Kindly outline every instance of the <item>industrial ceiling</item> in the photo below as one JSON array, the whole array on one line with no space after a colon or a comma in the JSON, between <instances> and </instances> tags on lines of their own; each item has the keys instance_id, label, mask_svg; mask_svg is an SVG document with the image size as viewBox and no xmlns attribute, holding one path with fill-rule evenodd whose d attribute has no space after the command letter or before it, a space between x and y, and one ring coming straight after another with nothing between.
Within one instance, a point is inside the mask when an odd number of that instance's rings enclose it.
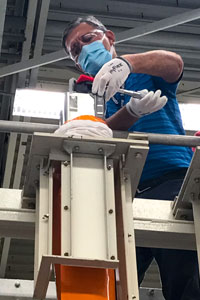
<instances>
[{"instance_id":1,"label":"industrial ceiling","mask_svg":"<svg viewBox=\"0 0 200 300\"><path fill-rule=\"evenodd\" d=\"M107 28L113 30L116 35L116 48L119 55L130 53L137 53L157 49L162 49L174 51L182 56L185 65L183 78L178 88L178 98L180 102L200 103L200 0L174 0L103 0L99 1L89 0L76 0L72 1L64 0L0 0L0 120L10 120L12 116L12 110L14 95L16 88L34 88L57 91L67 91L69 78L79 77L79 72L64 52L61 45L62 33L67 24L77 17L90 14L95 16L101 20ZM0 179L2 186L9 138L8 134L0 133ZM28 268L24 278L32 278L31 272ZM20 275L19 270L14 276Z\"/></svg>"},{"instance_id":2,"label":"industrial ceiling","mask_svg":"<svg viewBox=\"0 0 200 300\"><path fill-rule=\"evenodd\" d=\"M116 47L119 55L126 53L137 53L154 49L164 49L174 51L181 55L185 64L184 76L178 91L179 101L199 102L200 98L200 6L199 0L188 1L184 0L152 0L130 1L104 0L98 1L88 0L84 1L78 0L73 1L61 0L0 0L0 101L1 105L0 114L0 120L9 120L11 116L13 97L16 87L40 88L46 90L67 91L68 81L71 77L78 77L79 73L74 67L72 62L65 54L61 46L62 33L68 22L81 15L90 14L94 15L116 34ZM3 174L6 151L7 135L1 133L0 148L1 182Z\"/></svg>"}]
</instances>

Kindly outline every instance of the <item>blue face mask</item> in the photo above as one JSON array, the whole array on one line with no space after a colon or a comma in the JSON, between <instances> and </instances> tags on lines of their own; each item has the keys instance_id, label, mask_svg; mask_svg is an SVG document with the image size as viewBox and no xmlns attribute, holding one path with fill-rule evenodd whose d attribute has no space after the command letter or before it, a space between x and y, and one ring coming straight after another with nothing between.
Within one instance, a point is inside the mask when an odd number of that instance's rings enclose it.
<instances>
[{"instance_id":1,"label":"blue face mask","mask_svg":"<svg viewBox=\"0 0 200 300\"><path fill-rule=\"evenodd\" d=\"M78 60L78 62L84 72L88 73L91 75L96 75L103 65L112 59L112 54L107 50L105 48L101 41L96 41L92 43L84 46L83 46L80 54Z\"/></svg>"}]
</instances>

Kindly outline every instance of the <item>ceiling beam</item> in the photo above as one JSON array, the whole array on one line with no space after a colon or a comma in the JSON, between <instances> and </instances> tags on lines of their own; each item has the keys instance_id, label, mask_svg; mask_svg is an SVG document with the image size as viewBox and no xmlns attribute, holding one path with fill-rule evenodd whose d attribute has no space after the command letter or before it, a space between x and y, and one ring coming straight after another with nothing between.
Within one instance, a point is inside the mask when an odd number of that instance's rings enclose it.
<instances>
[{"instance_id":1,"label":"ceiling beam","mask_svg":"<svg viewBox=\"0 0 200 300\"><path fill-rule=\"evenodd\" d=\"M188 22L195 20L200 18L200 9L194 9L194 10L171 17L146 25L142 26L138 28L131 29L120 33L116 35L117 41L116 43L121 43L125 41L129 40L155 32L172 27ZM36 59L31 59L25 62L21 62L1 68L0 71L0 78L6 76L16 73L22 72L22 71L35 68L43 65L51 63L68 58L62 49L61 50L42 56Z\"/></svg>"},{"instance_id":2,"label":"ceiling beam","mask_svg":"<svg viewBox=\"0 0 200 300\"><path fill-rule=\"evenodd\" d=\"M17 73L28 70L34 68L49 64L68 58L69 58L64 51L65 50L60 50L55 52L54 52L41 56L38 58L36 58L30 59L26 61L22 61L18 63L0 68L0 78Z\"/></svg>"},{"instance_id":3,"label":"ceiling beam","mask_svg":"<svg viewBox=\"0 0 200 300\"><path fill-rule=\"evenodd\" d=\"M40 11L39 20L37 28L37 34L34 49L34 53L33 58L37 58L41 56L42 54L43 44L44 40L45 32L47 21L48 14L50 2L50 0L46 0L41 2L41 6ZM37 79L38 73L39 68L35 68L31 70L29 85L29 86L34 87L36 86Z\"/></svg>"},{"instance_id":4,"label":"ceiling beam","mask_svg":"<svg viewBox=\"0 0 200 300\"><path fill-rule=\"evenodd\" d=\"M27 15L27 19L25 31L25 40L23 43L22 51L21 62L29 60L31 47L33 33L35 21L37 5L38 0L30 0L29 3ZM28 74L25 72L21 72L19 77L18 78L18 84L17 82L18 87L23 88L25 87L26 74Z\"/></svg>"},{"instance_id":5,"label":"ceiling beam","mask_svg":"<svg viewBox=\"0 0 200 300\"><path fill-rule=\"evenodd\" d=\"M4 26L5 20L6 8L7 4L7 0L1 0L0 3L0 52L1 54L1 50L3 35Z\"/></svg>"},{"instance_id":6,"label":"ceiling beam","mask_svg":"<svg viewBox=\"0 0 200 300\"><path fill-rule=\"evenodd\" d=\"M163 30L192 21L196 20L200 18L200 8L196 9L180 14L158 21L152 23L147 25L144 25L140 27L127 30L120 33L116 34L116 44L124 42L133 39L153 33L159 31Z\"/></svg>"}]
</instances>

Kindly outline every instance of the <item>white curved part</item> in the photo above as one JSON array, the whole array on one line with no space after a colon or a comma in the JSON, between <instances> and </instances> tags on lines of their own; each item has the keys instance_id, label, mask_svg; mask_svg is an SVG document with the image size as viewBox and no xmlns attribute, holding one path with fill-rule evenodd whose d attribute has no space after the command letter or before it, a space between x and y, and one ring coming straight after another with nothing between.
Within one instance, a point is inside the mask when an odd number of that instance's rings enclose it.
<instances>
[{"instance_id":1,"label":"white curved part","mask_svg":"<svg viewBox=\"0 0 200 300\"><path fill-rule=\"evenodd\" d=\"M89 120L72 120L63 125L55 131L55 134L63 134L69 136L76 136L103 137L107 137L109 138L113 136L112 130L105 124L101 122L97 122Z\"/></svg>"},{"instance_id":2,"label":"white curved part","mask_svg":"<svg viewBox=\"0 0 200 300\"><path fill-rule=\"evenodd\" d=\"M104 182L104 169L103 160L99 158L86 158L76 157L73 159L72 184L72 189L71 193L72 197L71 202L71 217L72 239L71 244L72 248L72 256L78 258L101 259L107 259L107 244L106 223Z\"/></svg>"}]
</instances>

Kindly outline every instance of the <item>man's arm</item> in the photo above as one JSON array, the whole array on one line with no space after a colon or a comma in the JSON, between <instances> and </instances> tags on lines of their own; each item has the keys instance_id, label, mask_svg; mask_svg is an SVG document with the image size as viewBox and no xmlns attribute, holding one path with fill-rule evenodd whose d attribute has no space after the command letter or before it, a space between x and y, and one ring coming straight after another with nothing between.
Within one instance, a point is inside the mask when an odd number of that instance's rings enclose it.
<instances>
[{"instance_id":1,"label":"man's arm","mask_svg":"<svg viewBox=\"0 0 200 300\"><path fill-rule=\"evenodd\" d=\"M141 117L145 115L147 115L157 111L163 107L166 103L167 101L167 97L165 96L161 96L161 92L162 91L158 90L155 92L152 91L148 92L148 90L143 90L139 92L142 96L142 98L140 99L134 98L132 97L126 105L109 118L106 121L107 124L111 129L116 130L127 130Z\"/></svg>"},{"instance_id":2,"label":"man's arm","mask_svg":"<svg viewBox=\"0 0 200 300\"><path fill-rule=\"evenodd\" d=\"M155 51L144 52L146 53L135 54L131 54L123 55L122 57L126 59L131 65L134 73L142 73L155 76L158 76L170 83L176 82L179 78L183 70L183 61L181 57L177 54L173 52L162 50L153 50Z\"/></svg>"},{"instance_id":3,"label":"man's arm","mask_svg":"<svg viewBox=\"0 0 200 300\"><path fill-rule=\"evenodd\" d=\"M126 106L124 106L114 114L112 116L105 120L108 126L113 130L128 130L139 118L132 116L128 112L126 108Z\"/></svg>"},{"instance_id":4,"label":"man's arm","mask_svg":"<svg viewBox=\"0 0 200 300\"><path fill-rule=\"evenodd\" d=\"M104 64L100 70L95 76L92 88L92 93L100 96L104 95L106 101L110 99L120 88L126 80L131 72L136 73L140 73L147 74L160 77L166 81L170 83L175 83L179 79L183 69L183 62L181 57L177 54L172 52L161 50L156 50L138 54L129 54L114 58L110 61Z\"/></svg>"}]
</instances>

